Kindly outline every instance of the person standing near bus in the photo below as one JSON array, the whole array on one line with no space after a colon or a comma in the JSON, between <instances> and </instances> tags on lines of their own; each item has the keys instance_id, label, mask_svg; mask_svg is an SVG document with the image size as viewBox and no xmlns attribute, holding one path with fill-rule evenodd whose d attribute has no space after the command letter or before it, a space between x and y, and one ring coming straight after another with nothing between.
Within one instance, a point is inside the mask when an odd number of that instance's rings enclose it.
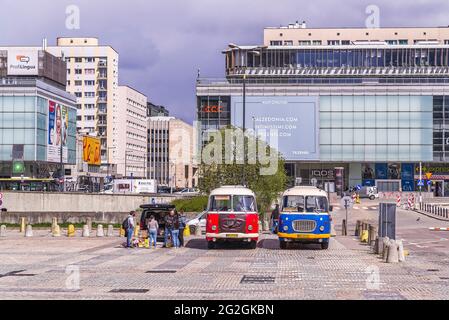
<instances>
[{"instance_id":1,"label":"person standing near bus","mask_svg":"<svg viewBox=\"0 0 449 320\"><path fill-rule=\"evenodd\" d=\"M272 212L271 216L272 224L272 231L273 233L277 233L277 230L279 218L280 211L279 213L279 204L277 204L276 203L275 208Z\"/></svg>"},{"instance_id":2,"label":"person standing near bus","mask_svg":"<svg viewBox=\"0 0 449 320\"><path fill-rule=\"evenodd\" d=\"M182 247L184 246L184 230L187 224L187 219L183 210L181 210L179 214L179 246Z\"/></svg>"},{"instance_id":3,"label":"person standing near bus","mask_svg":"<svg viewBox=\"0 0 449 320\"><path fill-rule=\"evenodd\" d=\"M157 238L157 232L159 228L158 222L157 221L153 215L151 215L147 225L149 238L150 238L150 242L149 244L151 249L152 244L154 244L154 248L156 248Z\"/></svg>"},{"instance_id":4,"label":"person standing near bus","mask_svg":"<svg viewBox=\"0 0 449 320\"><path fill-rule=\"evenodd\" d=\"M180 246L180 242L179 235L180 229L179 216L176 210L172 210L170 214L173 218L172 240L173 245L175 249L179 248Z\"/></svg>"},{"instance_id":5,"label":"person standing near bus","mask_svg":"<svg viewBox=\"0 0 449 320\"><path fill-rule=\"evenodd\" d=\"M131 248L133 247L132 240L134 233L135 224L134 219L135 215L135 211L131 211L128 216L127 218L127 222L125 230L126 230L127 244L127 248Z\"/></svg>"}]
</instances>

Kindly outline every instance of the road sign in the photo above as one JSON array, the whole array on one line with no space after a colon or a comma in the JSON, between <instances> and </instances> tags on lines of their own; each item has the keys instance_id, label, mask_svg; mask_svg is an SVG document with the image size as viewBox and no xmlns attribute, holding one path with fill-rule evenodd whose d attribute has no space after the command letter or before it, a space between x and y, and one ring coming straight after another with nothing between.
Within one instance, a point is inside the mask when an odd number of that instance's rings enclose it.
<instances>
[{"instance_id":1,"label":"road sign","mask_svg":"<svg viewBox=\"0 0 449 320\"><path fill-rule=\"evenodd\" d=\"M351 209L353 206L353 201L351 197L349 196L344 196L341 200L341 206L346 209Z\"/></svg>"},{"instance_id":2,"label":"road sign","mask_svg":"<svg viewBox=\"0 0 449 320\"><path fill-rule=\"evenodd\" d=\"M356 188L356 189L360 191L362 187L361 185L357 185Z\"/></svg>"},{"instance_id":3,"label":"road sign","mask_svg":"<svg viewBox=\"0 0 449 320\"><path fill-rule=\"evenodd\" d=\"M432 178L433 173L429 172L425 173L425 174L428 180L430 180L431 176Z\"/></svg>"},{"instance_id":4,"label":"road sign","mask_svg":"<svg viewBox=\"0 0 449 320\"><path fill-rule=\"evenodd\" d=\"M424 186L424 181L422 180L418 180L418 184L416 185L420 186Z\"/></svg>"},{"instance_id":5,"label":"road sign","mask_svg":"<svg viewBox=\"0 0 449 320\"><path fill-rule=\"evenodd\" d=\"M427 183L427 184L429 187L432 183L432 181L428 180Z\"/></svg>"}]
</instances>

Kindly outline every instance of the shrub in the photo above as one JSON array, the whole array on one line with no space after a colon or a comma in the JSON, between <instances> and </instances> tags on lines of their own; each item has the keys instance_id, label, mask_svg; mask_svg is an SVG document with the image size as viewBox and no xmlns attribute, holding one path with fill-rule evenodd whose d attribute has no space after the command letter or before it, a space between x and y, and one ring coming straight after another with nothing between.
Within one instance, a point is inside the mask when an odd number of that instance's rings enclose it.
<instances>
[{"instance_id":1,"label":"shrub","mask_svg":"<svg viewBox=\"0 0 449 320\"><path fill-rule=\"evenodd\" d=\"M183 210L186 212L200 212L204 210L207 206L208 198L207 196L198 196L193 198L185 199L178 199L174 200L171 204L175 205L178 211Z\"/></svg>"}]
</instances>

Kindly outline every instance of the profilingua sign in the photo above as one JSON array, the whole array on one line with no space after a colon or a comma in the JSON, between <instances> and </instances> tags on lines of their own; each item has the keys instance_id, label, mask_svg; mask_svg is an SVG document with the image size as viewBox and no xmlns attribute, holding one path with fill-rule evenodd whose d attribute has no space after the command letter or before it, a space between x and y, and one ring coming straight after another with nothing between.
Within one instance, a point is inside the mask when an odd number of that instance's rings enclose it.
<instances>
[{"instance_id":1,"label":"profilingua sign","mask_svg":"<svg viewBox=\"0 0 449 320\"><path fill-rule=\"evenodd\" d=\"M7 57L7 69L8 75L38 75L38 50L13 49L9 49Z\"/></svg>"}]
</instances>

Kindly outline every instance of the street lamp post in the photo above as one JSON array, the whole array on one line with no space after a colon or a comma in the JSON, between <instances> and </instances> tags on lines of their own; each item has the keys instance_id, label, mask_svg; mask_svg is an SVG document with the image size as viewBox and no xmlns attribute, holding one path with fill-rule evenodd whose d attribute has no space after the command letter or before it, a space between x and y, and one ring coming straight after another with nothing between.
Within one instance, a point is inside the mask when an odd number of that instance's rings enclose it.
<instances>
[{"instance_id":1,"label":"street lamp post","mask_svg":"<svg viewBox=\"0 0 449 320\"><path fill-rule=\"evenodd\" d=\"M242 178L242 185L246 187L246 174L245 170L246 160L246 144L245 140L246 124L246 71L246 67L244 59L243 49L236 44L230 43L228 46L231 48L237 48L241 55L241 62L240 66L241 66L243 72L242 91L242 110L243 116L242 120L243 120L242 126L243 136L243 155ZM260 51L253 50L248 52L258 56L261 55ZM258 50L262 49L264 47L259 47Z\"/></svg>"}]
</instances>

